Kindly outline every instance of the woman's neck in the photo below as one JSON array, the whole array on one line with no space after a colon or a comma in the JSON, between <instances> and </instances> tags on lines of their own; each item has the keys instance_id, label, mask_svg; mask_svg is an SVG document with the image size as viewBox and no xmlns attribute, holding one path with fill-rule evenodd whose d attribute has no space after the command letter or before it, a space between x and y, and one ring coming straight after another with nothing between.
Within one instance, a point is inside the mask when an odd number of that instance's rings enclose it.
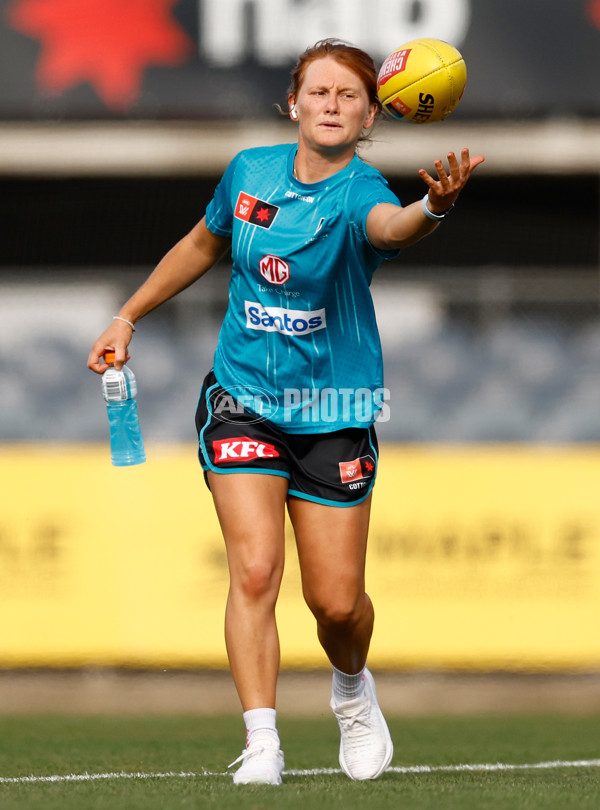
<instances>
[{"instance_id":1,"label":"woman's neck","mask_svg":"<svg viewBox=\"0 0 600 810\"><path fill-rule=\"evenodd\" d=\"M354 149L336 153L321 153L308 148L300 140L294 163L294 177L303 183L310 184L317 183L330 177L348 166L355 154Z\"/></svg>"}]
</instances>

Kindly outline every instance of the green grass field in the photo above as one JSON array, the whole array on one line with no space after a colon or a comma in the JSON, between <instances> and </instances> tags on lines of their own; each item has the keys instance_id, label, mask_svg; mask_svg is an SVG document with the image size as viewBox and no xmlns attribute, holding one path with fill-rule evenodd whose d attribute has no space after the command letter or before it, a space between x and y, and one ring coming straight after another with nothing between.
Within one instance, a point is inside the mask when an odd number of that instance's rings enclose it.
<instances>
[{"instance_id":1,"label":"green grass field","mask_svg":"<svg viewBox=\"0 0 600 810\"><path fill-rule=\"evenodd\" d=\"M328 769L337 769L337 725L329 715L313 719L281 719L280 728L288 772L281 787L233 786L230 777L223 775L228 763L240 753L243 731L239 717L16 716L0 717L0 809L5 810L95 810L174 810L178 808L211 808L245 810L276 808L294 810L367 808L371 810L461 810L598 809L600 805L600 716L493 716L389 718L396 749L392 769L376 782L358 783ZM456 766L496 763L508 767L491 770L458 770ZM559 761L550 767L510 768ZM595 764L572 766L568 762L596 760ZM414 766L431 766L430 772L418 772ZM40 781L39 777L63 777L55 781Z\"/></svg>"}]
</instances>

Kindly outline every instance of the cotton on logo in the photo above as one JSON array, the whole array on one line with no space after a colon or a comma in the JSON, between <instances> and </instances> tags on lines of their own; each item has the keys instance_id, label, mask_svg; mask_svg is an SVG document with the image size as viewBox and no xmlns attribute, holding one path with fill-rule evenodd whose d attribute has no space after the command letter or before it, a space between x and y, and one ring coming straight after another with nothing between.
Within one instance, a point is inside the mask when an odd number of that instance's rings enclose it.
<instances>
[{"instance_id":1,"label":"cotton on logo","mask_svg":"<svg viewBox=\"0 0 600 810\"><path fill-rule=\"evenodd\" d=\"M273 255L266 255L260 259L259 268L261 276L266 279L269 283L277 285L284 285L290 278L290 269L288 264L282 259Z\"/></svg>"},{"instance_id":2,"label":"cotton on logo","mask_svg":"<svg viewBox=\"0 0 600 810\"><path fill-rule=\"evenodd\" d=\"M247 437L237 437L232 439L218 440L213 441L214 460L216 464L227 462L233 462L241 460L249 461L261 458L270 458L279 457L279 454L274 445L260 442Z\"/></svg>"}]
</instances>

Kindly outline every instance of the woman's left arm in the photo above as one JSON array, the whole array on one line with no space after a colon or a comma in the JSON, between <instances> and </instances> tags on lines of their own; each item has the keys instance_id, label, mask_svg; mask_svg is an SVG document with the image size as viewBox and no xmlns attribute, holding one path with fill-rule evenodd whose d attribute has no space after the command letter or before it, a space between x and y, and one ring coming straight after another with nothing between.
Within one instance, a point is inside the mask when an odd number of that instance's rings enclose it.
<instances>
[{"instance_id":1,"label":"woman's left arm","mask_svg":"<svg viewBox=\"0 0 600 810\"><path fill-rule=\"evenodd\" d=\"M443 216L454 204L459 194L464 187L473 171L485 159L481 155L471 158L467 148L462 150L460 163L453 151L448 154L448 172L441 160L436 160L434 164L439 178L435 179L423 168L418 173L428 187L427 201L420 200L405 207L401 207L388 203L377 204L369 213L367 219L367 234L372 246L382 250L392 250L406 247L416 242L436 229L441 219L429 218L423 209L424 204L433 216Z\"/></svg>"}]
</instances>

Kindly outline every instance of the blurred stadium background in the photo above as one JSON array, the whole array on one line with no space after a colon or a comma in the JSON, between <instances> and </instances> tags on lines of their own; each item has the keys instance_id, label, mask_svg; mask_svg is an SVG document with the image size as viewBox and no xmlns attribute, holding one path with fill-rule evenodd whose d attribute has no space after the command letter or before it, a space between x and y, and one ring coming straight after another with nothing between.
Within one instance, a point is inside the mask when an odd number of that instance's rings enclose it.
<instances>
[{"instance_id":1,"label":"blurred stadium background","mask_svg":"<svg viewBox=\"0 0 600 810\"><path fill-rule=\"evenodd\" d=\"M0 454L5 505L0 516L0 614L4 631L0 667L104 665L224 666L220 616L226 585L220 541L195 463L193 417L201 379L210 365L227 294L226 264L139 324L132 350L149 461L144 470L113 471L108 462L107 425L98 381L84 366L91 343L164 252L200 218L224 167L240 148L295 139L294 126L278 114L297 53L320 37L337 35L368 49L378 62L402 42L424 35L449 40L463 52L470 72L464 98L449 121L429 128L382 122L362 156L382 170L403 202L423 194L416 170L465 145L487 156L452 217L434 236L380 269L373 288L384 345L392 417L378 429L391 459L375 506L372 574L383 620L373 655L376 665L394 668L596 669L600 661L596 614L600 605L600 510L597 499L600 428L600 2L596 0L377 0L367 5L359 0L2 0L0 6ZM283 651L287 666L318 666L322 663L297 591L281 608L281 624L295 637ZM397 619L410 612L410 631Z\"/></svg>"}]
</instances>

